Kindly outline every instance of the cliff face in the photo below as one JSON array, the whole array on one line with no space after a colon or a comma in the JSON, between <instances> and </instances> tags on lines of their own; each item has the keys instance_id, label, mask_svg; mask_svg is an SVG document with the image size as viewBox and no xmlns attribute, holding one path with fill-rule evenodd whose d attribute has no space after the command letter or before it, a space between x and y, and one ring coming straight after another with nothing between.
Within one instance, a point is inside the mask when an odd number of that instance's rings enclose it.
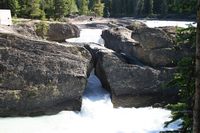
<instances>
[{"instance_id":1,"label":"cliff face","mask_svg":"<svg viewBox=\"0 0 200 133\"><path fill-rule=\"evenodd\" d=\"M0 33L0 116L30 115L36 115L49 114L58 112L62 110L80 110L81 105L82 95L86 85L87 77L90 72L91 68L91 55L85 48L77 46L67 45L65 46L58 43L54 43L45 41L38 41L32 40L22 36L11 33Z\"/></svg>"}]
</instances>

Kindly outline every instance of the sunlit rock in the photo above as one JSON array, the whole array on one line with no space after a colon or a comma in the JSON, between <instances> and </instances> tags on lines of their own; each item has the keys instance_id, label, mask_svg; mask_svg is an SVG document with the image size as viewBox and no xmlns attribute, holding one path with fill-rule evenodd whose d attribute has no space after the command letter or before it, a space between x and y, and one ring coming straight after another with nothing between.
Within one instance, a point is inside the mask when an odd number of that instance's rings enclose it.
<instances>
[{"instance_id":1,"label":"sunlit rock","mask_svg":"<svg viewBox=\"0 0 200 133\"><path fill-rule=\"evenodd\" d=\"M8 33L0 33L0 102L0 116L30 115L36 115L49 114L58 112L62 110L80 110L82 101L82 95L86 85L87 81L87 76L89 75L91 68L91 56L87 50L82 47L69 45L65 46L58 43L31 40L21 36Z\"/></svg>"}]
</instances>

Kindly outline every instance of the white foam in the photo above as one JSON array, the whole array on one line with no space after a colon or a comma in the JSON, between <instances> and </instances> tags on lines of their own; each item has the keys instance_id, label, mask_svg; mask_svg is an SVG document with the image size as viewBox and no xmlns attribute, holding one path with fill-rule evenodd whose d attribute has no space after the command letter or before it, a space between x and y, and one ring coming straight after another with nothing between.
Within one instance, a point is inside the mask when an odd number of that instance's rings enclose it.
<instances>
[{"instance_id":1,"label":"white foam","mask_svg":"<svg viewBox=\"0 0 200 133\"><path fill-rule=\"evenodd\" d=\"M104 43L104 41L101 37L102 29L81 29L80 36L81 37L75 38L66 39L67 42L76 42L83 43L90 42L97 43L103 45Z\"/></svg>"},{"instance_id":2,"label":"white foam","mask_svg":"<svg viewBox=\"0 0 200 133\"><path fill-rule=\"evenodd\" d=\"M185 28L189 26L187 25L191 25L196 26L193 21L173 21L159 20L138 20L144 23L149 27L153 27L151 28L156 27L160 27L169 26L173 26L184 27Z\"/></svg>"},{"instance_id":3,"label":"white foam","mask_svg":"<svg viewBox=\"0 0 200 133\"><path fill-rule=\"evenodd\" d=\"M170 120L171 113L167 110L159 108L153 108L151 107L135 109L137 108L120 108L114 109L110 99L110 95L106 90L102 89L100 82L95 75L91 75L87 86L87 90L84 95L82 108L80 112L67 111L63 111L56 115L48 116L37 117L31 118L32 117L4 118L0 118L0 132L3 133L156 133L161 130L165 130L163 127L165 121ZM171 126L169 129L177 128L177 124Z\"/></svg>"}]
</instances>

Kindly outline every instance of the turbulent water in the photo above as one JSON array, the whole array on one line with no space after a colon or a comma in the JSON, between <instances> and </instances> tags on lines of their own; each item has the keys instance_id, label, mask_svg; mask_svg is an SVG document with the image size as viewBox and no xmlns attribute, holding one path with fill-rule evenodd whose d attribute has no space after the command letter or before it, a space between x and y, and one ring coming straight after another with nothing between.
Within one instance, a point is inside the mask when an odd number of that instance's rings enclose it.
<instances>
[{"instance_id":1,"label":"turbulent water","mask_svg":"<svg viewBox=\"0 0 200 133\"><path fill-rule=\"evenodd\" d=\"M83 103L82 107L81 112L65 111L59 113L59 114L51 116L36 117L32 118L30 117L6 118L0 118L0 133L156 133L163 129L163 125L165 121L170 120L170 111L158 108L151 108L153 107L135 109L137 108L120 108L114 109L110 99L109 93L104 90L101 86L100 82L95 75L91 74L89 80L83 99ZM172 129L177 128L176 123L167 129Z\"/></svg>"},{"instance_id":2,"label":"turbulent water","mask_svg":"<svg viewBox=\"0 0 200 133\"><path fill-rule=\"evenodd\" d=\"M184 27L185 28L189 26L187 25L191 25L196 26L196 24L194 22L190 21L191 22L187 21L189 22L181 21L172 21L158 20L147 20L149 21L143 20L138 20L142 22L143 22L149 27L158 27L169 26L173 26Z\"/></svg>"},{"instance_id":3,"label":"turbulent water","mask_svg":"<svg viewBox=\"0 0 200 133\"><path fill-rule=\"evenodd\" d=\"M81 43L90 42L94 42L99 44L104 45L104 41L101 37L102 29L82 29L80 33L80 37L79 38L75 38L67 39L68 42L77 42Z\"/></svg>"},{"instance_id":4,"label":"turbulent water","mask_svg":"<svg viewBox=\"0 0 200 133\"><path fill-rule=\"evenodd\" d=\"M110 97L109 93L105 91L102 87L100 82L94 74L91 74L89 78L85 93L84 92L83 103L82 108L80 112L68 111L63 111L56 115L49 116L35 117L31 118L31 117L2 118L0 118L0 133L157 133L163 130L170 130L178 128L177 124L181 122L179 121L175 122L167 128L163 128L164 126L164 122L170 120L171 112L167 110L159 108L154 108L150 107L144 108L113 108ZM82 29L80 38L67 40L73 42L92 42L99 43L103 44L103 40L100 36L102 29ZM162 21L160 26L167 26L168 22L164 25ZM157 27L159 23L154 23Z\"/></svg>"}]
</instances>

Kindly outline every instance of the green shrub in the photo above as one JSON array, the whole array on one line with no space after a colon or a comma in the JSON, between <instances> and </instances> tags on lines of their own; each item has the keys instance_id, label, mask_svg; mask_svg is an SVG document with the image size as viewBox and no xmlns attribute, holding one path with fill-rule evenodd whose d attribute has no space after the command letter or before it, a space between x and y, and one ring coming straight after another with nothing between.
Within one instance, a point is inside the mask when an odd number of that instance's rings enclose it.
<instances>
[{"instance_id":1,"label":"green shrub","mask_svg":"<svg viewBox=\"0 0 200 133\"><path fill-rule=\"evenodd\" d=\"M36 24L36 34L44 39L45 39L45 38L47 34L49 25L44 21L39 22L41 23Z\"/></svg>"}]
</instances>

